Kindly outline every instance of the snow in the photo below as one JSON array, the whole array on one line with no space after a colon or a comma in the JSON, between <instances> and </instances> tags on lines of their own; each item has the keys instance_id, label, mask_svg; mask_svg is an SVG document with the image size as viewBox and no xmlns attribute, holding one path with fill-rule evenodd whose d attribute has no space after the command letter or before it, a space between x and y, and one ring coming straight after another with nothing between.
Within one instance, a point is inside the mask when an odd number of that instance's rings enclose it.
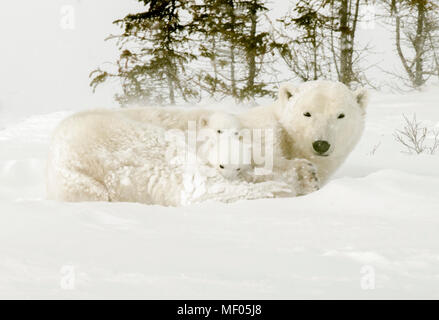
<instances>
[{"instance_id":1,"label":"snow","mask_svg":"<svg viewBox=\"0 0 439 320\"><path fill-rule=\"evenodd\" d=\"M319 191L304 197L245 201L228 204L209 202L181 208L172 208L131 203L61 203L45 200L45 159L51 132L58 122L71 113L63 112L34 116L17 123L7 123L0 133L0 298L214 298L218 299L327 298L371 299L392 298L439 298L439 155L407 155L394 139L394 130L403 126L402 113L410 117L414 113L427 127L436 128L439 122L439 87L432 87L424 92L399 94L374 94L369 110L365 133L359 145L329 183Z\"/></svg>"}]
</instances>

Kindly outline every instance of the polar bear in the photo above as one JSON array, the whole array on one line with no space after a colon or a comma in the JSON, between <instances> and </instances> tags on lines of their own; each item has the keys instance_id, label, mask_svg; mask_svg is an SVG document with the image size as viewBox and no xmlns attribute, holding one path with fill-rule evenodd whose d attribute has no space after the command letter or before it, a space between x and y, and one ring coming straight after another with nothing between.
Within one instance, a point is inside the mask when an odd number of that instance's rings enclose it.
<instances>
[{"instance_id":1,"label":"polar bear","mask_svg":"<svg viewBox=\"0 0 439 320\"><path fill-rule=\"evenodd\" d=\"M297 172L299 177L305 177L299 181L304 182L301 193L305 194L316 188L310 184L314 174L310 162L317 168L315 186L326 183L335 170L341 165L360 139L364 128L366 109L368 102L368 92L364 89L352 91L343 84L338 82L324 80L308 81L297 86L289 83L282 84L279 90L278 99L271 105L252 108L238 115L242 127L254 131L261 130L261 150L266 148L266 140L270 141L273 159L268 175L260 176L261 180L271 179L273 174L282 175L291 170ZM166 108L145 107L141 108L124 109L122 112L129 117L145 122L151 122L169 128L187 129L187 122L211 114L215 111L204 109L195 109L188 111L178 108ZM269 134L272 139L265 139ZM256 165L266 166L266 163Z\"/></svg>"},{"instance_id":2,"label":"polar bear","mask_svg":"<svg viewBox=\"0 0 439 320\"><path fill-rule=\"evenodd\" d=\"M363 88L352 91L342 83L323 80L317 80L304 83L298 86L287 83L280 87L278 100L272 105L268 107L256 108L242 115L241 119L242 125L251 127L266 126L272 127L279 126L285 140L280 140L279 146L282 153L287 159L302 158L311 161L317 168L317 174L321 184L325 184L335 171L342 164L361 138L364 129L366 110L369 99L368 91Z\"/></svg>"},{"instance_id":3,"label":"polar bear","mask_svg":"<svg viewBox=\"0 0 439 320\"><path fill-rule=\"evenodd\" d=\"M175 206L208 200L233 201L240 199L251 199L269 197L294 191L281 181L271 181L260 183L251 183L238 179L230 180L227 173L220 168L221 163L215 163L215 167L208 167L213 162L205 160L188 164L186 136L183 132L171 132L152 124L139 122L124 116L113 110L96 110L76 114L63 121L55 131L49 151L47 189L49 199L65 201L126 201ZM227 129L235 133L239 124L236 118L222 113L214 113L206 117L200 117L199 126L215 132Z\"/></svg>"}]
</instances>

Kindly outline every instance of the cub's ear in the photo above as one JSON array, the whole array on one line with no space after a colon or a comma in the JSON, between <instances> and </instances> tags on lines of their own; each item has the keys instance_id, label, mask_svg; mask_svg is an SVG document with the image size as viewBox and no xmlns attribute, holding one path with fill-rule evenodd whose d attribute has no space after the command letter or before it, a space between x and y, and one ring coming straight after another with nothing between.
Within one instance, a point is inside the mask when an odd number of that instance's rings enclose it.
<instances>
[{"instance_id":1,"label":"cub's ear","mask_svg":"<svg viewBox=\"0 0 439 320\"><path fill-rule=\"evenodd\" d=\"M201 116L198 121L199 127L202 128L206 128L209 124L209 117L207 116Z\"/></svg>"},{"instance_id":2,"label":"cub's ear","mask_svg":"<svg viewBox=\"0 0 439 320\"><path fill-rule=\"evenodd\" d=\"M283 106L287 103L289 99L295 95L297 91L297 89L293 84L289 83L282 83L280 86L278 96L279 100Z\"/></svg>"},{"instance_id":3,"label":"cub's ear","mask_svg":"<svg viewBox=\"0 0 439 320\"><path fill-rule=\"evenodd\" d=\"M354 96L359 106L364 110L365 110L368 104L369 100L369 93L366 88L361 88L354 91Z\"/></svg>"}]
</instances>

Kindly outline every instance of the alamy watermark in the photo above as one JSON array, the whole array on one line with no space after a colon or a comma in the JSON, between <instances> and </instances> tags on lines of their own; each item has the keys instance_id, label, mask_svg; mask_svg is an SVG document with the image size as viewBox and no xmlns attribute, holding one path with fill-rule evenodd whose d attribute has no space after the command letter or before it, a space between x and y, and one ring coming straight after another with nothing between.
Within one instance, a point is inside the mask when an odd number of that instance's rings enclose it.
<instances>
[{"instance_id":1,"label":"alamy watermark","mask_svg":"<svg viewBox=\"0 0 439 320\"><path fill-rule=\"evenodd\" d=\"M67 30L72 30L76 29L76 11L74 6L72 5L64 5L60 7L60 20L59 24L62 29Z\"/></svg>"},{"instance_id":2,"label":"alamy watermark","mask_svg":"<svg viewBox=\"0 0 439 320\"><path fill-rule=\"evenodd\" d=\"M167 161L172 162L176 156L183 157L186 165L196 165L203 162L209 161L211 165L217 165L222 167L226 165L247 165L255 168L255 174L266 174L272 171L273 167L274 149L274 132L272 128L264 129L251 129L243 128L238 131L235 129L225 129L197 128L197 121L188 121L188 131L177 130L179 129L166 130L165 139L168 143L168 148L165 153Z\"/></svg>"},{"instance_id":3,"label":"alamy watermark","mask_svg":"<svg viewBox=\"0 0 439 320\"><path fill-rule=\"evenodd\" d=\"M60 280L59 285L60 283L60 288L64 290L73 290L75 289L76 281L76 273L75 266L71 265L63 265L60 270Z\"/></svg>"},{"instance_id":4,"label":"alamy watermark","mask_svg":"<svg viewBox=\"0 0 439 320\"><path fill-rule=\"evenodd\" d=\"M361 289L366 290L374 290L375 288L375 268L369 265L365 265L361 268L360 272L362 275L360 281L360 285Z\"/></svg>"}]
</instances>

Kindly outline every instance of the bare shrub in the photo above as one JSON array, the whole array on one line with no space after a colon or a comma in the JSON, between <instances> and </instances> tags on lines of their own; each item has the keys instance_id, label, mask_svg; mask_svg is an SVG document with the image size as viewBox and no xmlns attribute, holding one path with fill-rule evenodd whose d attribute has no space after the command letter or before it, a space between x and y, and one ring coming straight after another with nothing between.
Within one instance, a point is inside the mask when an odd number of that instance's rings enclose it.
<instances>
[{"instance_id":1,"label":"bare shrub","mask_svg":"<svg viewBox=\"0 0 439 320\"><path fill-rule=\"evenodd\" d=\"M407 116L403 115L405 121L405 125L402 130L396 130L396 133L394 134L395 140L403 145L407 149L408 153L413 154L413 153L418 154L424 153L435 154L439 149L439 130L429 130L427 127L423 126L421 122L417 120L415 113L411 120ZM433 135L432 136L432 142L428 143L429 134Z\"/></svg>"}]
</instances>

